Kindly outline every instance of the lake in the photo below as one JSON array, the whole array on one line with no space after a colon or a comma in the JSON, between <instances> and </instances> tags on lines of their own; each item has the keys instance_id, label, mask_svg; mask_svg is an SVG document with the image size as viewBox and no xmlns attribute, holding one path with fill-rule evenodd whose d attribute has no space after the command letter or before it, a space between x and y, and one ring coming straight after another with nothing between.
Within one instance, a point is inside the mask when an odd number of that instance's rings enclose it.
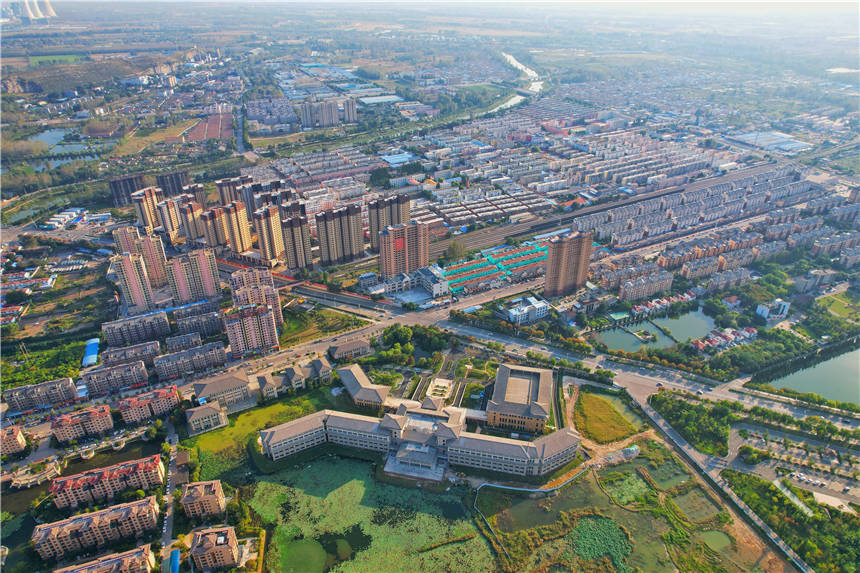
<instances>
[{"instance_id":1,"label":"lake","mask_svg":"<svg viewBox=\"0 0 860 573\"><path fill-rule=\"evenodd\" d=\"M828 399L855 403L860 405L860 348L820 363L810 368L795 372L781 379L769 383L777 388L789 388L802 392L813 392Z\"/></svg>"}]
</instances>

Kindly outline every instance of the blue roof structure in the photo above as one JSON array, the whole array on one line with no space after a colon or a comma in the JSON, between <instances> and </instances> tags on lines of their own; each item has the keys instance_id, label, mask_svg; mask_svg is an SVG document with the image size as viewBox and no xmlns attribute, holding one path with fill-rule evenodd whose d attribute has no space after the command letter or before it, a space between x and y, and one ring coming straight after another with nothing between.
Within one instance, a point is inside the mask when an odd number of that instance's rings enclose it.
<instances>
[{"instance_id":1,"label":"blue roof structure","mask_svg":"<svg viewBox=\"0 0 860 573\"><path fill-rule=\"evenodd\" d=\"M98 360L100 338L93 338L86 341L85 353L82 362L82 367L88 367L97 364Z\"/></svg>"}]
</instances>

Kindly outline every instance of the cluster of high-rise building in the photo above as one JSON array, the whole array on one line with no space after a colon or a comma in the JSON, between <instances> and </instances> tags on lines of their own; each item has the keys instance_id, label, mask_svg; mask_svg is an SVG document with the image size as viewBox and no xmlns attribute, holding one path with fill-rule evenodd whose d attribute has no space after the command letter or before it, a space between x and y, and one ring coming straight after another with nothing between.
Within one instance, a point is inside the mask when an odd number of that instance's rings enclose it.
<instances>
[{"instance_id":1,"label":"cluster of high-rise building","mask_svg":"<svg viewBox=\"0 0 860 573\"><path fill-rule=\"evenodd\" d=\"M332 99L316 102L305 102L301 104L299 117L303 128L308 129L316 127L330 127L338 125L342 122L345 123L353 123L357 121L356 104L355 99L351 98L346 98L339 101L336 99Z\"/></svg>"}]
</instances>

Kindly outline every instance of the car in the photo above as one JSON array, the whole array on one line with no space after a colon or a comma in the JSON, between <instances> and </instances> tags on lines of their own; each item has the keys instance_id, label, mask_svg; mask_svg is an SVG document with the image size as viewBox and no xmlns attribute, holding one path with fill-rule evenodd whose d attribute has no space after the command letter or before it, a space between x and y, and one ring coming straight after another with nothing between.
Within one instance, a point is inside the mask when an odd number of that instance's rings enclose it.
<instances>
[{"instance_id":1,"label":"car","mask_svg":"<svg viewBox=\"0 0 860 573\"><path fill-rule=\"evenodd\" d=\"M660 382L659 381L656 385L657 388L659 388L663 387L663 384Z\"/></svg>"},{"instance_id":2,"label":"car","mask_svg":"<svg viewBox=\"0 0 860 573\"><path fill-rule=\"evenodd\" d=\"M698 395L702 395L705 393L701 390L697 390L696 394Z\"/></svg>"}]
</instances>

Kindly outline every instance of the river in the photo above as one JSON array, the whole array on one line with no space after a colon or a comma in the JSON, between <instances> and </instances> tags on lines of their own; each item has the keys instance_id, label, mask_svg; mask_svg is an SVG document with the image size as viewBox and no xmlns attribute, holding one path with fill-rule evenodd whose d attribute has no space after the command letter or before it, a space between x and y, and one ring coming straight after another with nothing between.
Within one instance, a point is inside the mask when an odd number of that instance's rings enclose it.
<instances>
[{"instance_id":1,"label":"river","mask_svg":"<svg viewBox=\"0 0 860 573\"><path fill-rule=\"evenodd\" d=\"M789 388L802 392L812 392L820 395L828 399L855 403L860 405L860 348L820 363L810 368L795 372L783 378L769 383L777 388Z\"/></svg>"},{"instance_id":2,"label":"river","mask_svg":"<svg viewBox=\"0 0 860 573\"><path fill-rule=\"evenodd\" d=\"M521 63L516 58L509 54L502 52L502 54L506 60L511 66L524 73L527 78L532 81L527 89L534 94L538 94L543 90L544 81L538 81L539 75L537 72ZM513 107L519 104L526 99L523 95L515 94L503 102L492 108L486 113L492 113Z\"/></svg>"}]
</instances>

